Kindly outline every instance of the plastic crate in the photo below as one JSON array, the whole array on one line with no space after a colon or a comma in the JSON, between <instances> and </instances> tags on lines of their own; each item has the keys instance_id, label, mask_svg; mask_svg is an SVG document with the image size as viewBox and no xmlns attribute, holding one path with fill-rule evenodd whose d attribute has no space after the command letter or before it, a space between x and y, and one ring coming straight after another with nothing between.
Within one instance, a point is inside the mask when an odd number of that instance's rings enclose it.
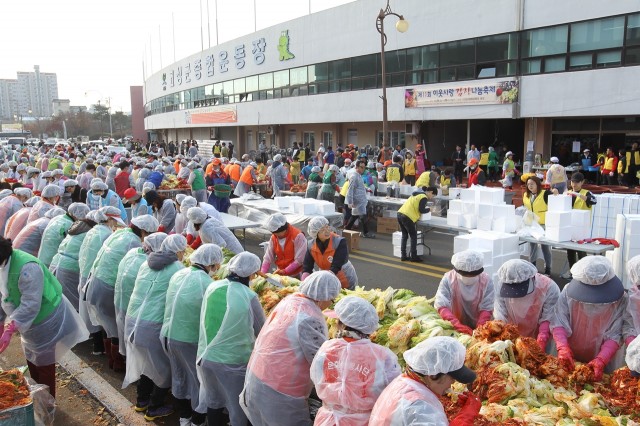
<instances>
[{"instance_id":1,"label":"plastic crate","mask_svg":"<svg viewBox=\"0 0 640 426\"><path fill-rule=\"evenodd\" d=\"M35 420L33 403L30 403L24 406L14 407L6 410L0 411L0 426L35 426Z\"/></svg>"}]
</instances>

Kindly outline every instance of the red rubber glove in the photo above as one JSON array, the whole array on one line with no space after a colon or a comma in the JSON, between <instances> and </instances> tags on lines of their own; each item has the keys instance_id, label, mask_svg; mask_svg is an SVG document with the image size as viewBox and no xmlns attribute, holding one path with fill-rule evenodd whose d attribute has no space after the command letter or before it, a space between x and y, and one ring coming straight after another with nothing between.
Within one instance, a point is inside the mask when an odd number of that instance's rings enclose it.
<instances>
[{"instance_id":1,"label":"red rubber glove","mask_svg":"<svg viewBox=\"0 0 640 426\"><path fill-rule=\"evenodd\" d=\"M188 246L189 245L191 245L191 244L194 240L194 236L191 234L187 234L186 237Z\"/></svg>"},{"instance_id":2,"label":"red rubber glove","mask_svg":"<svg viewBox=\"0 0 640 426\"><path fill-rule=\"evenodd\" d=\"M476 326L480 326L491 320L492 316L492 312L490 311L480 311Z\"/></svg>"},{"instance_id":3,"label":"red rubber glove","mask_svg":"<svg viewBox=\"0 0 640 426\"><path fill-rule=\"evenodd\" d=\"M550 335L550 325L549 321L545 321L539 324L539 330L538 334L537 339L538 344L543 352L546 352L546 348Z\"/></svg>"},{"instance_id":4,"label":"red rubber glove","mask_svg":"<svg viewBox=\"0 0 640 426\"><path fill-rule=\"evenodd\" d=\"M620 347L618 343L612 340L606 340L602 345L598 354L589 364L593 368L595 380L598 381L602 380L603 373L605 367L615 355Z\"/></svg>"},{"instance_id":5,"label":"red rubber glove","mask_svg":"<svg viewBox=\"0 0 640 426\"><path fill-rule=\"evenodd\" d=\"M202 244L202 241L200 236L198 236L190 246L192 248L195 250L196 249Z\"/></svg>"},{"instance_id":6,"label":"red rubber glove","mask_svg":"<svg viewBox=\"0 0 640 426\"><path fill-rule=\"evenodd\" d=\"M466 395L466 400L459 413L449 424L452 426L466 426L473 425L474 419L478 415L482 405L480 400L477 396L470 392L466 392L462 395Z\"/></svg>"},{"instance_id":7,"label":"red rubber glove","mask_svg":"<svg viewBox=\"0 0 640 426\"><path fill-rule=\"evenodd\" d=\"M278 269L273 272L274 275L286 275L286 274L285 270L281 269Z\"/></svg>"},{"instance_id":8,"label":"red rubber glove","mask_svg":"<svg viewBox=\"0 0 640 426\"><path fill-rule=\"evenodd\" d=\"M572 371L575 367L575 363L572 352L569 346L567 338L566 331L563 327L557 327L552 330L552 334L557 347L558 358L565 361L569 366Z\"/></svg>"},{"instance_id":9,"label":"red rubber glove","mask_svg":"<svg viewBox=\"0 0 640 426\"><path fill-rule=\"evenodd\" d=\"M460 333L472 335L473 331L471 328L461 323L453 314L449 309L445 307L441 307L438 312L443 319L449 321L454 326L455 330Z\"/></svg>"},{"instance_id":10,"label":"red rubber glove","mask_svg":"<svg viewBox=\"0 0 640 426\"><path fill-rule=\"evenodd\" d=\"M164 226L162 225L161 224L158 228L157 232L164 232L165 230Z\"/></svg>"},{"instance_id":11,"label":"red rubber glove","mask_svg":"<svg viewBox=\"0 0 640 426\"><path fill-rule=\"evenodd\" d=\"M4 326L4 330L0 339L0 353L4 352L10 344L11 338L17 330L17 328L14 321L11 321L8 325Z\"/></svg>"}]
</instances>

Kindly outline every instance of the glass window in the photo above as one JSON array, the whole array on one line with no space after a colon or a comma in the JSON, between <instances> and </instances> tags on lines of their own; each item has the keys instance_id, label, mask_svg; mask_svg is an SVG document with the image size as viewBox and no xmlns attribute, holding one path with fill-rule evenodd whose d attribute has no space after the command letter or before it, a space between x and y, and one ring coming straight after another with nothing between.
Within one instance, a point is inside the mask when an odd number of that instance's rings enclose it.
<instances>
[{"instance_id":1,"label":"glass window","mask_svg":"<svg viewBox=\"0 0 640 426\"><path fill-rule=\"evenodd\" d=\"M403 71L405 71L406 67L406 50L399 50L391 52L385 52L385 62L386 67L385 71L388 73Z\"/></svg>"},{"instance_id":2,"label":"glass window","mask_svg":"<svg viewBox=\"0 0 640 426\"><path fill-rule=\"evenodd\" d=\"M596 56L596 67L599 68L609 67L616 66L621 66L621 55L622 57L621 51L617 50L615 51L600 52Z\"/></svg>"},{"instance_id":3,"label":"glass window","mask_svg":"<svg viewBox=\"0 0 640 426\"><path fill-rule=\"evenodd\" d=\"M550 58L546 58L545 61L544 72L555 72L564 71L566 68L566 60L564 55L560 57Z\"/></svg>"},{"instance_id":4,"label":"glass window","mask_svg":"<svg viewBox=\"0 0 640 426\"><path fill-rule=\"evenodd\" d=\"M233 81L231 80L221 83L223 84L223 91L225 95L229 95L234 94L234 90Z\"/></svg>"},{"instance_id":5,"label":"glass window","mask_svg":"<svg viewBox=\"0 0 640 426\"><path fill-rule=\"evenodd\" d=\"M517 56L517 34L503 34L477 38L476 57L477 62L484 62L513 59Z\"/></svg>"},{"instance_id":6,"label":"glass window","mask_svg":"<svg viewBox=\"0 0 640 426\"><path fill-rule=\"evenodd\" d=\"M233 81L234 89L234 93L244 93L246 90L245 80L244 78L240 78Z\"/></svg>"},{"instance_id":7,"label":"glass window","mask_svg":"<svg viewBox=\"0 0 640 426\"><path fill-rule=\"evenodd\" d=\"M637 14L628 16L627 26L626 43L628 45L640 45L640 14Z\"/></svg>"},{"instance_id":8,"label":"glass window","mask_svg":"<svg viewBox=\"0 0 640 426\"><path fill-rule=\"evenodd\" d=\"M446 66L473 63L475 60L475 39L467 40L444 43L440 45L440 66Z\"/></svg>"},{"instance_id":9,"label":"glass window","mask_svg":"<svg viewBox=\"0 0 640 426\"><path fill-rule=\"evenodd\" d=\"M223 84L221 83L215 83L214 86L214 96L219 96L223 95Z\"/></svg>"},{"instance_id":10,"label":"glass window","mask_svg":"<svg viewBox=\"0 0 640 426\"><path fill-rule=\"evenodd\" d=\"M214 94L213 92L214 88L213 84L205 86L205 98L208 99L212 98Z\"/></svg>"},{"instance_id":11,"label":"glass window","mask_svg":"<svg viewBox=\"0 0 640 426\"><path fill-rule=\"evenodd\" d=\"M251 76L245 78L245 82L246 90L247 92L251 92L258 91L259 89L259 81L258 76Z\"/></svg>"},{"instance_id":12,"label":"glass window","mask_svg":"<svg viewBox=\"0 0 640 426\"><path fill-rule=\"evenodd\" d=\"M263 74L259 75L259 86L260 90L271 89L273 88L273 74L271 73L265 73L267 74Z\"/></svg>"},{"instance_id":13,"label":"glass window","mask_svg":"<svg viewBox=\"0 0 640 426\"><path fill-rule=\"evenodd\" d=\"M438 45L433 45L429 46L425 46L406 50L406 62L407 70L433 69L438 67Z\"/></svg>"},{"instance_id":14,"label":"glass window","mask_svg":"<svg viewBox=\"0 0 640 426\"><path fill-rule=\"evenodd\" d=\"M433 70L429 71L424 71L423 74L423 83L435 83L438 81L437 74L437 70Z\"/></svg>"},{"instance_id":15,"label":"glass window","mask_svg":"<svg viewBox=\"0 0 640 426\"><path fill-rule=\"evenodd\" d=\"M571 52L577 52L623 46L624 28L624 17L616 17L593 21L571 24L571 33L570 48Z\"/></svg>"},{"instance_id":16,"label":"glass window","mask_svg":"<svg viewBox=\"0 0 640 426\"><path fill-rule=\"evenodd\" d=\"M488 65L481 65L477 66L477 78L486 78L495 77L496 75L496 68L495 64L490 64Z\"/></svg>"},{"instance_id":17,"label":"glass window","mask_svg":"<svg viewBox=\"0 0 640 426\"><path fill-rule=\"evenodd\" d=\"M329 80L336 80L345 78L349 78L351 76L350 61L349 59L338 60L329 62Z\"/></svg>"},{"instance_id":18,"label":"glass window","mask_svg":"<svg viewBox=\"0 0 640 426\"><path fill-rule=\"evenodd\" d=\"M333 137L333 132L331 131L325 131L323 132L323 136L322 138L324 146L328 146L332 145Z\"/></svg>"},{"instance_id":19,"label":"glass window","mask_svg":"<svg viewBox=\"0 0 640 426\"><path fill-rule=\"evenodd\" d=\"M502 62L497 64L496 69L496 73L498 77L507 76L512 76L516 75L516 69L517 65L516 61L512 61L508 62Z\"/></svg>"},{"instance_id":20,"label":"glass window","mask_svg":"<svg viewBox=\"0 0 640 426\"><path fill-rule=\"evenodd\" d=\"M640 65L640 47L636 47L632 48L626 48L625 64L628 65Z\"/></svg>"},{"instance_id":21,"label":"glass window","mask_svg":"<svg viewBox=\"0 0 640 426\"><path fill-rule=\"evenodd\" d=\"M277 71L273 73L273 83L275 88L284 87L289 85L289 70L284 70L280 71Z\"/></svg>"},{"instance_id":22,"label":"glass window","mask_svg":"<svg viewBox=\"0 0 640 426\"><path fill-rule=\"evenodd\" d=\"M353 77L361 77L375 75L376 73L376 65L377 61L376 58L380 55L374 54L352 58L351 63L352 61L351 67Z\"/></svg>"},{"instance_id":23,"label":"glass window","mask_svg":"<svg viewBox=\"0 0 640 426\"><path fill-rule=\"evenodd\" d=\"M450 68L446 68L440 69L440 81L443 82L450 81L454 81L456 78L456 71L455 67L448 67Z\"/></svg>"},{"instance_id":24,"label":"glass window","mask_svg":"<svg viewBox=\"0 0 640 426\"><path fill-rule=\"evenodd\" d=\"M307 71L307 66L303 67L295 68L290 70L290 84L293 86L302 84L306 84L308 80Z\"/></svg>"},{"instance_id":25,"label":"glass window","mask_svg":"<svg viewBox=\"0 0 640 426\"><path fill-rule=\"evenodd\" d=\"M304 132L303 135L303 141L305 145L309 144L312 151L315 150L315 134L312 130L311 132Z\"/></svg>"},{"instance_id":26,"label":"glass window","mask_svg":"<svg viewBox=\"0 0 640 426\"><path fill-rule=\"evenodd\" d=\"M308 66L308 78L309 82L322 81L327 81L328 73L328 63L322 63L320 64L312 65Z\"/></svg>"},{"instance_id":27,"label":"glass window","mask_svg":"<svg viewBox=\"0 0 640 426\"><path fill-rule=\"evenodd\" d=\"M566 53L567 48L568 26L564 25L553 27L527 31L523 33L522 42L521 54L523 58L534 57L557 54L562 53Z\"/></svg>"},{"instance_id":28,"label":"glass window","mask_svg":"<svg viewBox=\"0 0 640 426\"><path fill-rule=\"evenodd\" d=\"M572 70L583 69L587 69L592 68L592 54L590 53L571 55L570 60L570 69Z\"/></svg>"},{"instance_id":29,"label":"glass window","mask_svg":"<svg viewBox=\"0 0 640 426\"><path fill-rule=\"evenodd\" d=\"M468 65L470 66L465 66L457 67L457 71L456 78L458 80L467 80L474 79L475 77L475 67L472 65Z\"/></svg>"}]
</instances>

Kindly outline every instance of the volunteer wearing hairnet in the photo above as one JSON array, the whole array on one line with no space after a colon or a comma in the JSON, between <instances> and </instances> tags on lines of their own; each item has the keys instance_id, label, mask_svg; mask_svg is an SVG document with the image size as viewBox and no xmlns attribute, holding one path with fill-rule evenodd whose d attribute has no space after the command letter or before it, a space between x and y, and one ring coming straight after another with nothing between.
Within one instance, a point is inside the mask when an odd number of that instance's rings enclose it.
<instances>
[{"instance_id":1,"label":"volunteer wearing hairnet","mask_svg":"<svg viewBox=\"0 0 640 426\"><path fill-rule=\"evenodd\" d=\"M495 299L493 315L495 320L500 320L517 325L520 336L536 338L541 350L546 350L550 335L550 323L553 318L557 302L560 294L560 290L556 283L548 277L539 273L534 265L524 259L512 259L504 263L497 272L499 287L495 290L499 292Z\"/></svg>"},{"instance_id":2,"label":"volunteer wearing hairnet","mask_svg":"<svg viewBox=\"0 0 640 426\"><path fill-rule=\"evenodd\" d=\"M153 214L147 203L145 199L137 192L135 188L129 188L124 191L122 202L130 205L132 218L147 214Z\"/></svg>"},{"instance_id":3,"label":"volunteer wearing hairnet","mask_svg":"<svg viewBox=\"0 0 640 426\"><path fill-rule=\"evenodd\" d=\"M218 211L226 213L230 206L230 192L228 191L221 192L215 190L217 185L230 185L230 177L222 169L222 164L219 158L214 158L212 161L212 169L210 173L206 175L206 184L211 192L208 199L208 203L215 207Z\"/></svg>"},{"instance_id":4,"label":"volunteer wearing hairnet","mask_svg":"<svg viewBox=\"0 0 640 426\"><path fill-rule=\"evenodd\" d=\"M632 376L636 377L640 377L640 339L635 339L627 348L625 360L628 367L631 372Z\"/></svg>"},{"instance_id":5,"label":"volunteer wearing hairnet","mask_svg":"<svg viewBox=\"0 0 640 426\"><path fill-rule=\"evenodd\" d=\"M176 208L174 202L170 199L158 194L155 190L153 190L146 193L144 196L148 204L153 210L153 216L157 219L160 224L158 231L168 233L168 234L172 232L175 224L176 214Z\"/></svg>"},{"instance_id":6,"label":"volunteer wearing hairnet","mask_svg":"<svg viewBox=\"0 0 640 426\"><path fill-rule=\"evenodd\" d=\"M558 357L566 362L573 370L574 360L589 364L594 370L595 380L601 381L605 368L607 372L622 366L622 352L616 357L622 338L624 315L628 302L622 283L615 273L609 260L602 256L588 256L578 261L571 269L573 280L563 288L556 306L554 319L551 324L553 336L557 347Z\"/></svg>"},{"instance_id":7,"label":"volunteer wearing hairnet","mask_svg":"<svg viewBox=\"0 0 640 426\"><path fill-rule=\"evenodd\" d=\"M4 237L8 239L14 240L22 229L26 226L28 218L34 206L41 198L34 196L26 200L23 207L11 216L9 218L6 223L4 230Z\"/></svg>"},{"instance_id":8,"label":"volunteer wearing hairnet","mask_svg":"<svg viewBox=\"0 0 640 426\"><path fill-rule=\"evenodd\" d=\"M318 198L320 189L322 185L322 172L320 166L313 166L307 180L307 186L305 194L305 198L316 199Z\"/></svg>"},{"instance_id":9,"label":"volunteer wearing hairnet","mask_svg":"<svg viewBox=\"0 0 640 426\"><path fill-rule=\"evenodd\" d=\"M194 198L199 202L206 202L207 198L207 193L203 169L196 163L192 161L187 167L190 171L187 181L191 188L191 193Z\"/></svg>"},{"instance_id":10,"label":"volunteer wearing hairnet","mask_svg":"<svg viewBox=\"0 0 640 426\"><path fill-rule=\"evenodd\" d=\"M159 336L163 323L167 289L171 278L174 274L184 268L181 262L188 244L183 236L174 234L167 237L163 242L160 251L149 254L146 261L140 267L129 303L125 320L125 334L127 361L123 388L137 381L137 400L134 409L138 412L146 412L145 419L150 421L173 414L173 408L163 403L170 389L171 383L171 366L164 346Z\"/></svg>"},{"instance_id":11,"label":"volunteer wearing hairnet","mask_svg":"<svg viewBox=\"0 0 640 426\"><path fill-rule=\"evenodd\" d=\"M355 269L349 260L348 248L344 239L331 231L328 220L322 216L312 217L308 224L307 230L309 235L312 239L304 259L302 279L304 280L308 275L312 273L315 265L321 270L329 270L337 276L341 283L342 288L355 289L357 282L357 277Z\"/></svg>"},{"instance_id":12,"label":"volunteer wearing hairnet","mask_svg":"<svg viewBox=\"0 0 640 426\"><path fill-rule=\"evenodd\" d=\"M273 158L273 162L270 168L267 172L267 176L271 177L270 178L273 189L273 197L280 196L280 191L285 190L285 184L288 178L288 171L283 165L283 160L281 154L276 154Z\"/></svg>"},{"instance_id":13,"label":"volunteer wearing hairnet","mask_svg":"<svg viewBox=\"0 0 640 426\"><path fill-rule=\"evenodd\" d=\"M73 202L72 197L76 187L79 183L73 179L67 179L62 182L61 189L61 196L59 201L57 205L62 208L67 209Z\"/></svg>"},{"instance_id":14,"label":"volunteer wearing hairnet","mask_svg":"<svg viewBox=\"0 0 640 426\"><path fill-rule=\"evenodd\" d=\"M337 184L337 179L336 175L339 174L339 170L338 165L332 164L329 168L324 174L318 196L319 199L331 202L335 202L335 192L340 191L340 187Z\"/></svg>"},{"instance_id":15,"label":"volunteer wearing hairnet","mask_svg":"<svg viewBox=\"0 0 640 426\"><path fill-rule=\"evenodd\" d=\"M68 230L75 221L85 217L89 210L87 205L83 203L73 203L68 208L67 212L51 219L44 231L39 251L37 256L48 268L60 244L66 236Z\"/></svg>"},{"instance_id":16,"label":"volunteer wearing hairnet","mask_svg":"<svg viewBox=\"0 0 640 426\"><path fill-rule=\"evenodd\" d=\"M157 230L158 223L151 215L137 217L132 220L131 226L119 229L109 236L97 254L86 287L86 299L89 311L96 320L94 324L99 325L104 329L107 338L105 348L109 361L109 366L119 372L124 369L124 361L120 355L117 325L115 317L114 296L114 288L117 276L117 266L130 249L141 247L143 239ZM121 226L125 226L120 217L114 214L113 218Z\"/></svg>"},{"instance_id":17,"label":"volunteer wearing hairnet","mask_svg":"<svg viewBox=\"0 0 640 426\"><path fill-rule=\"evenodd\" d=\"M172 391L179 412L181 424L203 425L206 419L206 409L198 413L200 383L197 377L196 363L202 301L206 290L212 282L211 276L218 270L223 260L223 254L221 248L214 244L203 244L189 256L191 266L175 273L171 279L167 291L163 325L161 331L161 336L169 356L172 374Z\"/></svg>"},{"instance_id":18,"label":"volunteer wearing hairnet","mask_svg":"<svg viewBox=\"0 0 640 426\"><path fill-rule=\"evenodd\" d=\"M243 252L244 249L234 234L219 220L208 216L206 212L199 207L191 207L187 213L187 217L194 228L198 233L198 237L192 242L190 246L195 249L202 243L213 243L225 248L236 254Z\"/></svg>"},{"instance_id":19,"label":"volunteer wearing hairnet","mask_svg":"<svg viewBox=\"0 0 640 426\"><path fill-rule=\"evenodd\" d=\"M69 349L88 338L89 334L78 315L68 301L62 294L62 289L58 281L38 259L18 249L13 249L11 241L0 237L0 291L1 299L0 320L2 320L2 332L0 338L0 354L9 346L13 333L20 332L21 341L31 376L35 381L49 386L50 393L55 397L55 363L63 357Z\"/></svg>"},{"instance_id":20,"label":"volunteer wearing hairnet","mask_svg":"<svg viewBox=\"0 0 640 426\"><path fill-rule=\"evenodd\" d=\"M33 205L28 217L27 222L28 223L35 221L36 219L44 217L45 213L55 207L60 198L61 191L58 185L48 184L43 190L41 194L41 199Z\"/></svg>"},{"instance_id":21,"label":"volunteer wearing hairnet","mask_svg":"<svg viewBox=\"0 0 640 426\"><path fill-rule=\"evenodd\" d=\"M12 243L15 248L27 252L36 258L41 245L43 235L45 230L52 218L66 214L65 210L55 206L53 209L47 211L43 217L39 218L34 221L27 224L20 232L13 241Z\"/></svg>"},{"instance_id":22,"label":"volunteer wearing hairnet","mask_svg":"<svg viewBox=\"0 0 640 426\"><path fill-rule=\"evenodd\" d=\"M313 386L310 376L310 365L319 348L328 339L328 332L322 310L330 306L340 291L340 283L336 276L328 271L319 271L310 275L302 284L299 292L286 297L274 308L256 341L255 348L249 361L241 405L253 426L282 425L311 425L308 398ZM285 419L281 413L287 413Z\"/></svg>"},{"instance_id":23,"label":"volunteer wearing hairnet","mask_svg":"<svg viewBox=\"0 0 640 426\"><path fill-rule=\"evenodd\" d=\"M178 194L175 199L176 209L176 218L174 226L174 231L176 234L180 234L184 235L188 238L186 234L186 230L188 223L188 219L186 216L187 209L183 212L182 205L183 207L185 199L193 200L192 202L193 204L188 208L197 206L197 201L193 197L182 194ZM189 244L193 241L188 241Z\"/></svg>"},{"instance_id":24,"label":"volunteer wearing hairnet","mask_svg":"<svg viewBox=\"0 0 640 426\"><path fill-rule=\"evenodd\" d=\"M222 216L216 209L216 208L207 203L198 203L196 199L190 196L186 196L180 204L179 213L176 218L176 225L174 229L176 233L181 233L187 237L187 241L191 245L199 235L194 226L193 222L190 222L187 216L188 210L193 207L199 207L210 217L214 218L222 222ZM182 232L177 232L178 224L182 230Z\"/></svg>"},{"instance_id":25,"label":"volunteer wearing hairnet","mask_svg":"<svg viewBox=\"0 0 640 426\"><path fill-rule=\"evenodd\" d=\"M128 219L127 213L124 207L124 205L120 197L116 192L111 189L103 182L98 180L91 181L91 190L94 196L99 197L99 206L102 207L111 206L117 208L120 212L121 220L126 223Z\"/></svg>"},{"instance_id":26,"label":"volunteer wearing hairnet","mask_svg":"<svg viewBox=\"0 0 640 426\"><path fill-rule=\"evenodd\" d=\"M243 387L247 365L253 349L255 340L265 321L264 313L257 296L249 287L250 281L260 269L261 262L257 256L249 252L242 252L231 259L228 264L229 275L226 279L217 281L208 286L204 296L201 311L197 358L196 365L200 387L198 412L206 412L209 425L227 424L224 408L229 412L230 424L236 426L248 426L248 420L239 403L239 396Z\"/></svg>"},{"instance_id":27,"label":"volunteer wearing hairnet","mask_svg":"<svg viewBox=\"0 0 640 426\"><path fill-rule=\"evenodd\" d=\"M93 213L88 212L84 218L78 218L69 228L63 240L57 248L57 252L52 259L49 269L56 277L61 284L63 293L74 307L76 311L79 311L79 305L78 286L80 279L79 259L81 246L88 232L97 223L92 219ZM87 205L82 204L88 211Z\"/></svg>"},{"instance_id":28,"label":"volunteer wearing hairnet","mask_svg":"<svg viewBox=\"0 0 640 426\"><path fill-rule=\"evenodd\" d=\"M130 249L119 263L117 276L114 288L114 304L118 334L118 339L121 343L115 348L112 344L112 354L114 361L119 358L114 350L119 350L120 355L126 356L126 346L124 337L126 312L134 287L138 272L143 263L147 260L147 257L151 252L160 252L162 243L168 234L156 232L145 237L141 247Z\"/></svg>"},{"instance_id":29,"label":"volunteer wearing hairnet","mask_svg":"<svg viewBox=\"0 0 640 426\"><path fill-rule=\"evenodd\" d=\"M462 408L457 416L450 423L438 398L446 392L455 381L465 384L470 384L476 379L476 374L464 365L466 350L462 344L452 337L437 336L425 340L403 354L406 364L405 373L397 377L384 390L373 407L369 423L370 426L441 425L463 426L472 425L481 408L481 400L469 391L457 396Z\"/></svg>"},{"instance_id":30,"label":"volunteer wearing hairnet","mask_svg":"<svg viewBox=\"0 0 640 426\"><path fill-rule=\"evenodd\" d=\"M265 250L261 270L262 273L267 273L274 263L277 268L274 273L279 275L298 276L302 273L302 268L307 249L307 241L305 235L298 229L292 225L288 224L285 217L280 213L274 213L266 221L265 226L272 235Z\"/></svg>"},{"instance_id":31,"label":"volunteer wearing hairnet","mask_svg":"<svg viewBox=\"0 0 640 426\"><path fill-rule=\"evenodd\" d=\"M466 250L452 255L451 262L455 269L446 273L441 280L435 298L434 306L442 318L451 322L456 330L461 333L472 334L473 329L483 324L491 319L494 306L494 287L491 279L488 274L484 272L483 263L484 257L482 253L472 250Z\"/></svg>"},{"instance_id":32,"label":"volunteer wearing hairnet","mask_svg":"<svg viewBox=\"0 0 640 426\"><path fill-rule=\"evenodd\" d=\"M239 197L251 191L251 187L257 182L257 178L255 169L257 168L257 163L251 161L243 170L241 174L240 179L236 186L233 194Z\"/></svg>"},{"instance_id":33,"label":"volunteer wearing hairnet","mask_svg":"<svg viewBox=\"0 0 640 426\"><path fill-rule=\"evenodd\" d=\"M623 332L623 337L628 347L638 334L640 334L640 255L639 255L632 258L627 261L627 275L631 283L631 286L628 290L628 299L629 297L628 307L626 311Z\"/></svg>"},{"instance_id":34,"label":"volunteer wearing hairnet","mask_svg":"<svg viewBox=\"0 0 640 426\"><path fill-rule=\"evenodd\" d=\"M14 193L0 200L0 236L4 236L5 226L11 216L16 213L22 208L24 207L24 203L31 197L32 191L27 188L17 188L12 192Z\"/></svg>"},{"instance_id":35,"label":"volunteer wearing hairnet","mask_svg":"<svg viewBox=\"0 0 640 426\"><path fill-rule=\"evenodd\" d=\"M377 399L389 383L402 373L397 356L387 348L371 342L368 337L378 328L379 319L374 307L364 299L356 296L348 296L341 299L335 306L334 312L325 314L338 319L338 334L335 339L328 340L321 347L313 360L310 373L317 393L323 404L316 416L314 425L330 426L344 423L355 426L367 426L372 409Z\"/></svg>"}]
</instances>

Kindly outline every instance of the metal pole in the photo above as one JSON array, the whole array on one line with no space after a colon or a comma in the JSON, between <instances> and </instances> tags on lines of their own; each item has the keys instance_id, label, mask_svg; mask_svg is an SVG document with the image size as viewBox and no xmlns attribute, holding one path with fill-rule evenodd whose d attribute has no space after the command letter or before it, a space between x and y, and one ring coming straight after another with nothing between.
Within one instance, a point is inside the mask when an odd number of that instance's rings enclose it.
<instances>
[{"instance_id":1,"label":"metal pole","mask_svg":"<svg viewBox=\"0 0 640 426\"><path fill-rule=\"evenodd\" d=\"M175 46L175 23L174 14L172 11L172 24L173 42L173 52L174 62L176 61Z\"/></svg>"},{"instance_id":2,"label":"metal pole","mask_svg":"<svg viewBox=\"0 0 640 426\"><path fill-rule=\"evenodd\" d=\"M386 92L386 77L385 54L385 39L386 37L384 31L384 13L382 9L378 18L380 23L381 45L381 65L382 81L381 79L382 87L383 117L383 147L389 146L388 127L387 97Z\"/></svg>"},{"instance_id":3,"label":"metal pole","mask_svg":"<svg viewBox=\"0 0 640 426\"><path fill-rule=\"evenodd\" d=\"M210 0L207 0L207 17L208 35L208 48L210 48L211 47L210 20L209 1Z\"/></svg>"},{"instance_id":4,"label":"metal pole","mask_svg":"<svg viewBox=\"0 0 640 426\"><path fill-rule=\"evenodd\" d=\"M215 17L216 35L216 45L220 44L219 43L218 32L218 5L217 0L215 0L215 4L214 2L215 8L215 13L216 19Z\"/></svg>"},{"instance_id":5,"label":"metal pole","mask_svg":"<svg viewBox=\"0 0 640 426\"><path fill-rule=\"evenodd\" d=\"M258 31L257 30L257 13L256 4L256 0L254 0L254 32Z\"/></svg>"},{"instance_id":6,"label":"metal pole","mask_svg":"<svg viewBox=\"0 0 640 426\"><path fill-rule=\"evenodd\" d=\"M160 63L161 69L163 65L162 56L162 52L161 35L161 27L159 24L159 43L160 59Z\"/></svg>"},{"instance_id":7,"label":"metal pole","mask_svg":"<svg viewBox=\"0 0 640 426\"><path fill-rule=\"evenodd\" d=\"M201 26L200 24L201 30L201 51L205 50L204 49L203 44L203 36L202 13L202 0L199 0L200 12L200 16Z\"/></svg>"},{"instance_id":8,"label":"metal pole","mask_svg":"<svg viewBox=\"0 0 640 426\"><path fill-rule=\"evenodd\" d=\"M113 139L113 133L112 122L111 111L110 113L111 107L111 99L109 96L108 100L109 104L108 109L109 116L110 132L111 139Z\"/></svg>"}]
</instances>

